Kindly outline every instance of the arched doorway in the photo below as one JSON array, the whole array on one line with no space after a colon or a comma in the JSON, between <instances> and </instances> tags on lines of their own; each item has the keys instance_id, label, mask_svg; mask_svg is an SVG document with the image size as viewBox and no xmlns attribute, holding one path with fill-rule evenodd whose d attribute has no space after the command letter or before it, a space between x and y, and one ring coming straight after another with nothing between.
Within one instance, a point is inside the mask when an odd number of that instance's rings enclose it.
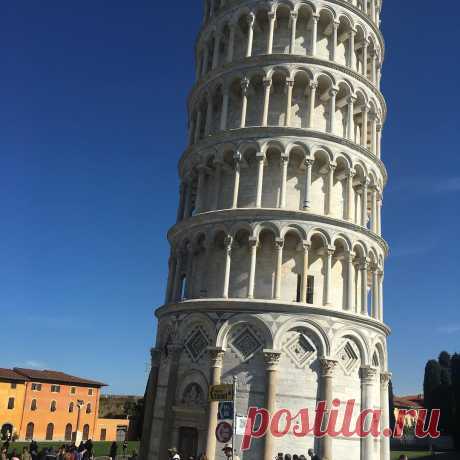
<instances>
[{"instance_id":1,"label":"arched doorway","mask_svg":"<svg viewBox=\"0 0 460 460\"><path fill-rule=\"evenodd\" d=\"M71 441L72 439L72 426L70 423L66 425L65 432L65 441Z\"/></svg>"},{"instance_id":2,"label":"arched doorway","mask_svg":"<svg viewBox=\"0 0 460 460\"><path fill-rule=\"evenodd\" d=\"M11 438L13 431L13 425L9 423L6 423L2 425L1 432L1 440L3 440L3 441L11 439Z\"/></svg>"},{"instance_id":3,"label":"arched doorway","mask_svg":"<svg viewBox=\"0 0 460 460\"><path fill-rule=\"evenodd\" d=\"M54 425L53 423L49 423L47 426L46 433L46 440L49 441L53 440L54 429Z\"/></svg>"},{"instance_id":4,"label":"arched doorway","mask_svg":"<svg viewBox=\"0 0 460 460\"><path fill-rule=\"evenodd\" d=\"M198 431L196 428L182 427L179 430L179 451L183 458L188 458L192 457L196 458L198 454L197 450L198 446Z\"/></svg>"},{"instance_id":5,"label":"arched doorway","mask_svg":"<svg viewBox=\"0 0 460 460\"><path fill-rule=\"evenodd\" d=\"M26 432L25 439L28 441L33 439L34 431L34 424L35 423L29 422L26 427Z\"/></svg>"}]
</instances>

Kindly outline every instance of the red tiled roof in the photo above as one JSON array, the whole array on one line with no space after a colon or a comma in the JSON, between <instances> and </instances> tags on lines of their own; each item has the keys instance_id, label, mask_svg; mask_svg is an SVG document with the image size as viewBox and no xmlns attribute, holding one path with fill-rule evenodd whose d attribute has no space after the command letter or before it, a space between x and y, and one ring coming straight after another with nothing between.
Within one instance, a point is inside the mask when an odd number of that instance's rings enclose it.
<instances>
[{"instance_id":1,"label":"red tiled roof","mask_svg":"<svg viewBox=\"0 0 460 460\"><path fill-rule=\"evenodd\" d=\"M20 368L14 368L13 371L25 377L24 380L43 381L60 383L65 384L81 385L98 387L107 386L105 383L78 377L67 374L62 372L50 370L40 370Z\"/></svg>"},{"instance_id":2,"label":"red tiled roof","mask_svg":"<svg viewBox=\"0 0 460 460\"><path fill-rule=\"evenodd\" d=\"M422 409L424 408L423 403L423 396L419 395L414 396L410 395L412 396L407 396L399 397L395 396L394 399L394 403L395 407L400 408L418 409Z\"/></svg>"},{"instance_id":3,"label":"red tiled roof","mask_svg":"<svg viewBox=\"0 0 460 460\"><path fill-rule=\"evenodd\" d=\"M26 378L13 370L10 369L0 368L0 380L5 380L17 382L25 382Z\"/></svg>"}]
</instances>

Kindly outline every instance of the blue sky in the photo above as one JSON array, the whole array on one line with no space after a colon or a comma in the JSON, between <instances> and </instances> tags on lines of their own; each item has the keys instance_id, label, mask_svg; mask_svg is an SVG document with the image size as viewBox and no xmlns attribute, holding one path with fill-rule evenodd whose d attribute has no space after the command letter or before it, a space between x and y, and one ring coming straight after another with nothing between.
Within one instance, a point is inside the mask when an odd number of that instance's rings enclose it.
<instances>
[{"instance_id":1,"label":"blue sky","mask_svg":"<svg viewBox=\"0 0 460 460\"><path fill-rule=\"evenodd\" d=\"M193 44L201 22L200 2L169 2L105 0L69 2L24 0L4 3L0 17L1 69L0 76L0 205L2 220L0 227L0 310L2 321L0 367L21 366L54 368L108 382L112 393L144 393L146 367L155 332L153 310L163 302L168 252L165 233L175 220L178 192L177 163L186 141L185 100L194 80ZM389 105L389 117L384 131L383 154L391 178L384 199L384 233L393 250L386 266L385 285L386 319L394 331L388 343L396 393L420 392L425 362L443 350L460 351L459 262L458 227L460 223L460 158L458 144L458 20L460 6L453 3L447 9L435 8L433 1L384 1L383 25L387 46L382 86Z\"/></svg>"}]
</instances>

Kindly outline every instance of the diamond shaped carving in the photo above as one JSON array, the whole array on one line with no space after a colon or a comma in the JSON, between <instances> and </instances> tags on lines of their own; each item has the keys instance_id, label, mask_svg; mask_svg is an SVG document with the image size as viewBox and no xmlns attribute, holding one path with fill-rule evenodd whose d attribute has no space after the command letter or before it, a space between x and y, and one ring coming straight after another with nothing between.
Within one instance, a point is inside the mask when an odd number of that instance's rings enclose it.
<instances>
[{"instance_id":1,"label":"diamond shaped carving","mask_svg":"<svg viewBox=\"0 0 460 460\"><path fill-rule=\"evenodd\" d=\"M192 331L185 343L185 349L192 361L196 362L202 357L206 350L209 344L208 338L204 332L201 328L197 328L196 330Z\"/></svg>"},{"instance_id":2,"label":"diamond shaped carving","mask_svg":"<svg viewBox=\"0 0 460 460\"><path fill-rule=\"evenodd\" d=\"M349 341L345 341L341 348L339 350L337 354L338 361L345 374L349 375L359 366L360 362L360 355L356 345Z\"/></svg>"},{"instance_id":3,"label":"diamond shaped carving","mask_svg":"<svg viewBox=\"0 0 460 460\"><path fill-rule=\"evenodd\" d=\"M239 356L244 362L252 358L263 346L262 344L250 328L245 328L242 332L233 339L230 344L232 348Z\"/></svg>"},{"instance_id":4,"label":"diamond shaped carving","mask_svg":"<svg viewBox=\"0 0 460 460\"><path fill-rule=\"evenodd\" d=\"M316 350L314 346L310 341L305 335L301 333L297 333L285 344L284 348L287 354L293 362L297 367L302 368L306 367L314 358Z\"/></svg>"}]
</instances>

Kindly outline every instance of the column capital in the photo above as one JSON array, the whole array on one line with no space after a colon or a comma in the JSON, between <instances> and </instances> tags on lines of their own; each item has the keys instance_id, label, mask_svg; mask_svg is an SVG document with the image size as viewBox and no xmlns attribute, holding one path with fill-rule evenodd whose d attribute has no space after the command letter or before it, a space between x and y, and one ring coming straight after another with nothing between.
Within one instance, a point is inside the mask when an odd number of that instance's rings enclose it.
<instances>
[{"instance_id":1,"label":"column capital","mask_svg":"<svg viewBox=\"0 0 460 460\"><path fill-rule=\"evenodd\" d=\"M269 19L271 20L275 20L276 18L276 11L275 11L272 10L267 13Z\"/></svg>"},{"instance_id":2,"label":"column capital","mask_svg":"<svg viewBox=\"0 0 460 460\"><path fill-rule=\"evenodd\" d=\"M293 87L294 85L294 79L288 79L290 78L286 79L285 83L287 87Z\"/></svg>"},{"instance_id":3,"label":"column capital","mask_svg":"<svg viewBox=\"0 0 460 460\"><path fill-rule=\"evenodd\" d=\"M214 368L222 368L223 364L223 358L225 353L225 349L221 347L214 347L208 346L207 349L210 360L211 367Z\"/></svg>"},{"instance_id":4,"label":"column capital","mask_svg":"<svg viewBox=\"0 0 460 460\"><path fill-rule=\"evenodd\" d=\"M382 131L383 127L382 123L377 123L377 131L380 132Z\"/></svg>"},{"instance_id":5,"label":"column capital","mask_svg":"<svg viewBox=\"0 0 460 460\"><path fill-rule=\"evenodd\" d=\"M338 88L334 88L334 87L329 90L329 94L330 96L335 98L337 95L339 91Z\"/></svg>"},{"instance_id":6,"label":"column capital","mask_svg":"<svg viewBox=\"0 0 460 460\"><path fill-rule=\"evenodd\" d=\"M353 95L351 95L347 97L347 101L349 104L353 104L357 101L357 97Z\"/></svg>"},{"instance_id":7,"label":"column capital","mask_svg":"<svg viewBox=\"0 0 460 460\"><path fill-rule=\"evenodd\" d=\"M257 152L256 155L256 160L260 162L264 162L266 159L266 154L262 152Z\"/></svg>"},{"instance_id":8,"label":"column capital","mask_svg":"<svg viewBox=\"0 0 460 460\"><path fill-rule=\"evenodd\" d=\"M235 152L234 157L233 155L233 159L236 163L240 163L242 160L242 154L239 152Z\"/></svg>"},{"instance_id":9,"label":"column capital","mask_svg":"<svg viewBox=\"0 0 460 460\"><path fill-rule=\"evenodd\" d=\"M353 262L354 258L355 260L356 254L356 253L352 251L348 251L346 255L348 263L349 262Z\"/></svg>"},{"instance_id":10,"label":"column capital","mask_svg":"<svg viewBox=\"0 0 460 460\"><path fill-rule=\"evenodd\" d=\"M317 89L319 85L318 84L316 81L310 81L309 84L310 89Z\"/></svg>"},{"instance_id":11,"label":"column capital","mask_svg":"<svg viewBox=\"0 0 460 460\"><path fill-rule=\"evenodd\" d=\"M334 20L333 23L333 27L336 31L340 25L340 21L336 20Z\"/></svg>"},{"instance_id":12,"label":"column capital","mask_svg":"<svg viewBox=\"0 0 460 460\"><path fill-rule=\"evenodd\" d=\"M281 358L282 354L280 351L269 349L264 349L263 351L264 355L264 359L267 371L276 371Z\"/></svg>"},{"instance_id":13,"label":"column capital","mask_svg":"<svg viewBox=\"0 0 460 460\"><path fill-rule=\"evenodd\" d=\"M250 236L248 240L249 247L256 247L256 249L259 245L259 241L257 237Z\"/></svg>"},{"instance_id":14,"label":"column capital","mask_svg":"<svg viewBox=\"0 0 460 460\"><path fill-rule=\"evenodd\" d=\"M384 372L380 373L380 381L382 388L387 388L392 377L392 373L390 372Z\"/></svg>"},{"instance_id":15,"label":"column capital","mask_svg":"<svg viewBox=\"0 0 460 460\"><path fill-rule=\"evenodd\" d=\"M362 260L361 260L359 264L359 270L364 271L369 269L369 265L370 265L369 261L366 259Z\"/></svg>"},{"instance_id":16,"label":"column capital","mask_svg":"<svg viewBox=\"0 0 460 460\"><path fill-rule=\"evenodd\" d=\"M265 88L271 88L272 84L272 78L266 77L263 80L263 84Z\"/></svg>"},{"instance_id":17,"label":"column capital","mask_svg":"<svg viewBox=\"0 0 460 460\"><path fill-rule=\"evenodd\" d=\"M290 14L291 20L296 21L298 17L298 12L296 11L292 11Z\"/></svg>"},{"instance_id":18,"label":"column capital","mask_svg":"<svg viewBox=\"0 0 460 460\"><path fill-rule=\"evenodd\" d=\"M252 27L254 24L256 16L255 16L254 12L250 12L247 17L246 19L248 24Z\"/></svg>"},{"instance_id":19,"label":"column capital","mask_svg":"<svg viewBox=\"0 0 460 460\"><path fill-rule=\"evenodd\" d=\"M320 18L320 15L316 13L312 15L312 19L316 22L318 22Z\"/></svg>"},{"instance_id":20,"label":"column capital","mask_svg":"<svg viewBox=\"0 0 460 460\"><path fill-rule=\"evenodd\" d=\"M307 240L303 240L301 244L303 249L305 250L303 251L309 251L311 248L311 242Z\"/></svg>"},{"instance_id":21,"label":"column capital","mask_svg":"<svg viewBox=\"0 0 460 460\"><path fill-rule=\"evenodd\" d=\"M276 238L275 241L275 249L279 250L283 249L284 245L284 239L282 238Z\"/></svg>"},{"instance_id":22,"label":"column capital","mask_svg":"<svg viewBox=\"0 0 460 460\"><path fill-rule=\"evenodd\" d=\"M350 169L348 172L348 177L353 178L355 177L357 173L355 169Z\"/></svg>"},{"instance_id":23,"label":"column capital","mask_svg":"<svg viewBox=\"0 0 460 460\"><path fill-rule=\"evenodd\" d=\"M240 85L243 92L246 93L249 87L250 81L247 77L244 77L241 81Z\"/></svg>"},{"instance_id":24,"label":"column capital","mask_svg":"<svg viewBox=\"0 0 460 460\"><path fill-rule=\"evenodd\" d=\"M227 252L231 252L233 244L233 237L229 235L227 235L224 240L224 248Z\"/></svg>"},{"instance_id":25,"label":"column capital","mask_svg":"<svg viewBox=\"0 0 460 460\"><path fill-rule=\"evenodd\" d=\"M336 248L333 246L328 246L326 250L326 254L329 256L333 256L336 251Z\"/></svg>"},{"instance_id":26,"label":"column capital","mask_svg":"<svg viewBox=\"0 0 460 460\"><path fill-rule=\"evenodd\" d=\"M372 383L375 379L378 373L378 369L375 368L370 366L364 366L366 367L361 367L361 380L366 383Z\"/></svg>"},{"instance_id":27,"label":"column capital","mask_svg":"<svg viewBox=\"0 0 460 460\"><path fill-rule=\"evenodd\" d=\"M282 166L283 166L289 162L289 155L283 154L282 154L280 158L281 167Z\"/></svg>"},{"instance_id":28,"label":"column capital","mask_svg":"<svg viewBox=\"0 0 460 460\"><path fill-rule=\"evenodd\" d=\"M329 165L329 172L333 172L335 171L337 167L337 163L333 162L330 162Z\"/></svg>"},{"instance_id":29,"label":"column capital","mask_svg":"<svg viewBox=\"0 0 460 460\"><path fill-rule=\"evenodd\" d=\"M327 358L321 358L319 361L320 365L321 377L333 377L338 362L335 360Z\"/></svg>"},{"instance_id":30,"label":"column capital","mask_svg":"<svg viewBox=\"0 0 460 460\"><path fill-rule=\"evenodd\" d=\"M308 167L312 167L314 163L314 159L310 158L305 158L304 161L305 166Z\"/></svg>"}]
</instances>

